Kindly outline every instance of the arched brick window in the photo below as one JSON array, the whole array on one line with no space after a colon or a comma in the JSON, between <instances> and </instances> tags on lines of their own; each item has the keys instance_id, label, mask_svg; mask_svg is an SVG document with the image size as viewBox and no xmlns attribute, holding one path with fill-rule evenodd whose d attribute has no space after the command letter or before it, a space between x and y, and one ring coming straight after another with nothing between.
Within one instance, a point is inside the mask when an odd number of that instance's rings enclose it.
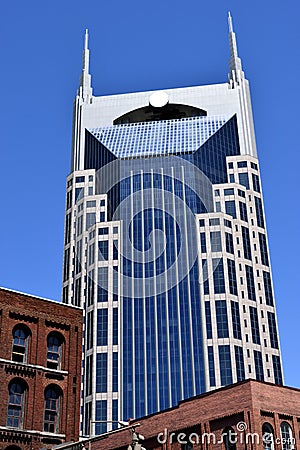
<instances>
[{"instance_id":1,"label":"arched brick window","mask_svg":"<svg viewBox=\"0 0 300 450\"><path fill-rule=\"evenodd\" d=\"M27 362L29 343L30 335L30 331L28 327L22 324L15 326L13 330L12 355L12 360L18 362Z\"/></svg>"},{"instance_id":2,"label":"arched brick window","mask_svg":"<svg viewBox=\"0 0 300 450\"><path fill-rule=\"evenodd\" d=\"M47 340L47 367L54 369L61 369L62 359L62 354L64 338L61 334L56 332L53 332L48 335Z\"/></svg>"},{"instance_id":3,"label":"arched brick window","mask_svg":"<svg viewBox=\"0 0 300 450\"><path fill-rule=\"evenodd\" d=\"M262 434L263 440L264 450L274 450L274 432L273 427L267 422L263 424L262 429Z\"/></svg>"},{"instance_id":4,"label":"arched brick window","mask_svg":"<svg viewBox=\"0 0 300 450\"><path fill-rule=\"evenodd\" d=\"M282 450L290 450L294 449L295 445L293 444L295 444L291 427L287 422L283 421L280 425L281 442L282 446Z\"/></svg>"},{"instance_id":5,"label":"arched brick window","mask_svg":"<svg viewBox=\"0 0 300 450\"><path fill-rule=\"evenodd\" d=\"M50 385L45 389L44 412L44 428L43 426L44 431L52 433L58 433L59 431L60 411L61 405L62 391L58 386L54 385Z\"/></svg>"},{"instance_id":6,"label":"arched brick window","mask_svg":"<svg viewBox=\"0 0 300 450\"><path fill-rule=\"evenodd\" d=\"M27 384L22 380L18 379L15 379L10 382L8 389L8 397L7 418L6 423L7 427L17 428L21 429L22 427L23 429L25 400L27 388Z\"/></svg>"}]
</instances>

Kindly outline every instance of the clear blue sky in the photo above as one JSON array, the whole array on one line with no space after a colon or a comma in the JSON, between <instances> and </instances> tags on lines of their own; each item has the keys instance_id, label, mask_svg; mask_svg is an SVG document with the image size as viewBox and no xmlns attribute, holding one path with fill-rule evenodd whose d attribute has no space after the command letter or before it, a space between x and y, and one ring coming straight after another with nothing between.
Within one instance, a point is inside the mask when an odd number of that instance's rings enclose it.
<instances>
[{"instance_id":1,"label":"clear blue sky","mask_svg":"<svg viewBox=\"0 0 300 450\"><path fill-rule=\"evenodd\" d=\"M90 28L91 70L95 95L223 82L227 80L229 51L227 36L227 10L231 10L237 35L239 51L247 77L250 81L268 227L286 384L300 387L300 352L299 237L299 169L300 163L299 132L300 29L299 25L300 7L298 1L226 0L153 0L146 2L134 0L121 1L73 0L43 2L35 0L6 2L2 4L0 33L1 51L1 156L0 282L2 286L54 299L60 299L65 191L65 178L70 168L72 103L80 75L84 28Z\"/></svg>"}]
</instances>

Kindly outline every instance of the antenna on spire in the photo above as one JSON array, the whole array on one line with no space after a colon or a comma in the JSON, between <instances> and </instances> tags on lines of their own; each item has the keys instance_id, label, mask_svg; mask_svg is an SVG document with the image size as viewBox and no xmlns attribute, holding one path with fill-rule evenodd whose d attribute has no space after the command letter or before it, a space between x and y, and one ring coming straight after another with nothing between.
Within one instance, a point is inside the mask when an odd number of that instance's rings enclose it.
<instances>
[{"instance_id":1,"label":"antenna on spire","mask_svg":"<svg viewBox=\"0 0 300 450\"><path fill-rule=\"evenodd\" d=\"M229 32L233 32L233 24L231 14L229 10L228 13L228 20Z\"/></svg>"},{"instance_id":2,"label":"antenna on spire","mask_svg":"<svg viewBox=\"0 0 300 450\"><path fill-rule=\"evenodd\" d=\"M88 41L89 37L88 30L87 28L85 31L85 38L84 49L87 50L88 50Z\"/></svg>"},{"instance_id":3,"label":"antenna on spire","mask_svg":"<svg viewBox=\"0 0 300 450\"><path fill-rule=\"evenodd\" d=\"M88 29L85 30L84 44L84 48L82 58L82 73L80 79L80 83L79 88L78 95L83 98L84 101L88 101L92 97L91 76L89 73L89 53L88 42L89 38Z\"/></svg>"},{"instance_id":4,"label":"antenna on spire","mask_svg":"<svg viewBox=\"0 0 300 450\"><path fill-rule=\"evenodd\" d=\"M235 32L233 30L233 24L232 17L230 11L228 13L229 41L230 47L230 56L229 65L230 69L229 80L233 82L233 86L235 83L239 83L242 78L244 78L244 73L242 69L242 65L241 60L238 55L237 45Z\"/></svg>"}]
</instances>

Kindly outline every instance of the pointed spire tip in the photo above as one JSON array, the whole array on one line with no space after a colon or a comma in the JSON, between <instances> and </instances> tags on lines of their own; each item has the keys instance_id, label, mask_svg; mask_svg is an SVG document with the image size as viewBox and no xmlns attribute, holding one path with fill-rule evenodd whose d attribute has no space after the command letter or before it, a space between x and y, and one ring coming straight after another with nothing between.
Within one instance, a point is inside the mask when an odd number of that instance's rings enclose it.
<instances>
[{"instance_id":1,"label":"pointed spire tip","mask_svg":"<svg viewBox=\"0 0 300 450\"><path fill-rule=\"evenodd\" d=\"M232 17L230 11L228 11L228 20L229 32L233 32L233 26Z\"/></svg>"},{"instance_id":2,"label":"pointed spire tip","mask_svg":"<svg viewBox=\"0 0 300 450\"><path fill-rule=\"evenodd\" d=\"M85 42L84 49L87 50L88 48L88 39L89 37L88 30L86 27L85 34Z\"/></svg>"}]
</instances>

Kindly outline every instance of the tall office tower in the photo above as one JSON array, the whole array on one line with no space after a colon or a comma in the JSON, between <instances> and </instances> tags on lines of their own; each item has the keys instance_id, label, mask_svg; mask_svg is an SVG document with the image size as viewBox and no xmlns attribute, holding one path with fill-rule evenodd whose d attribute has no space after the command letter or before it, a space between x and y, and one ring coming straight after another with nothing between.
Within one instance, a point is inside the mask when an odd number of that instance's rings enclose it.
<instances>
[{"instance_id":1,"label":"tall office tower","mask_svg":"<svg viewBox=\"0 0 300 450\"><path fill-rule=\"evenodd\" d=\"M82 390L82 434L99 433L117 424L113 421L135 418L174 406L180 400L248 377L282 384L281 362L263 205L249 89L238 54L235 35L229 14L230 70L228 83L99 97L93 95L89 70L88 37L86 33L80 88L74 102L72 166L67 185L63 286L63 302L82 306L84 311L83 377Z\"/></svg>"}]
</instances>

